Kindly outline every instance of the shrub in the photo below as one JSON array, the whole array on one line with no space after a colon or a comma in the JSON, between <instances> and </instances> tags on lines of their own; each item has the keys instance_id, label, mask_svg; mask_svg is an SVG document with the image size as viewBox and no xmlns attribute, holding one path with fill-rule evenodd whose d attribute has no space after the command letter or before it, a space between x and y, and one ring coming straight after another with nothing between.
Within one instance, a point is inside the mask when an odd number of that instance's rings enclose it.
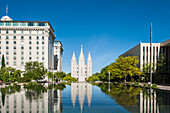
<instances>
[{"instance_id":1,"label":"shrub","mask_svg":"<svg viewBox=\"0 0 170 113\"><path fill-rule=\"evenodd\" d=\"M132 84L132 82L130 82L127 84L131 86Z\"/></svg>"},{"instance_id":2,"label":"shrub","mask_svg":"<svg viewBox=\"0 0 170 113\"><path fill-rule=\"evenodd\" d=\"M144 82L143 87L147 87L147 84L145 83Z\"/></svg>"},{"instance_id":3,"label":"shrub","mask_svg":"<svg viewBox=\"0 0 170 113\"><path fill-rule=\"evenodd\" d=\"M148 87L151 87L151 84L148 84Z\"/></svg>"},{"instance_id":4,"label":"shrub","mask_svg":"<svg viewBox=\"0 0 170 113\"><path fill-rule=\"evenodd\" d=\"M13 86L16 87L17 85L17 83L13 83Z\"/></svg>"},{"instance_id":5,"label":"shrub","mask_svg":"<svg viewBox=\"0 0 170 113\"><path fill-rule=\"evenodd\" d=\"M139 83L135 82L134 85L135 86L139 86Z\"/></svg>"},{"instance_id":6,"label":"shrub","mask_svg":"<svg viewBox=\"0 0 170 113\"><path fill-rule=\"evenodd\" d=\"M157 85L158 84L153 84L152 88L158 88Z\"/></svg>"},{"instance_id":7,"label":"shrub","mask_svg":"<svg viewBox=\"0 0 170 113\"><path fill-rule=\"evenodd\" d=\"M117 82L114 82L114 84L117 84Z\"/></svg>"}]
</instances>

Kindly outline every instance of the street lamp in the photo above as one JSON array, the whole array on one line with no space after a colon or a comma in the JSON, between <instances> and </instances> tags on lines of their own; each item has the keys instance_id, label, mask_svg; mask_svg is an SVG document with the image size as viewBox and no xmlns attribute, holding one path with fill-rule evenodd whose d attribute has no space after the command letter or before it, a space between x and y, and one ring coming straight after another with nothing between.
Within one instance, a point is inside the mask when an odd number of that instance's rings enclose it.
<instances>
[{"instance_id":1,"label":"street lamp","mask_svg":"<svg viewBox=\"0 0 170 113\"><path fill-rule=\"evenodd\" d=\"M108 91L110 92L110 70L109 73L109 87Z\"/></svg>"}]
</instances>

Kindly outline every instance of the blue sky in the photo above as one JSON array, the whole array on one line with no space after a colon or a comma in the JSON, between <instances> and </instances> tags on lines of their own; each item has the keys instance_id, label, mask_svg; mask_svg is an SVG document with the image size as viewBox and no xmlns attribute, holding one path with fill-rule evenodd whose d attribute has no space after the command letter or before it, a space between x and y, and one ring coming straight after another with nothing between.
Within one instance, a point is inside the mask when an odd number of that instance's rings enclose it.
<instances>
[{"instance_id":1,"label":"blue sky","mask_svg":"<svg viewBox=\"0 0 170 113\"><path fill-rule=\"evenodd\" d=\"M56 39L62 42L64 47L63 62L63 71L67 73L71 71L70 67L73 50L75 51L78 60L81 44L83 45L85 58L87 57L90 50L93 62L93 73L98 72L104 67L112 62L120 55L124 52L138 44L139 44L140 40L143 42L149 42L150 23L152 20L153 26L153 42L162 42L166 40L170 39L170 0L0 0L0 15L1 17L5 15L6 8L5 8L8 3L9 12L9 16L14 20L19 20L50 21L55 31Z\"/></svg>"}]
</instances>

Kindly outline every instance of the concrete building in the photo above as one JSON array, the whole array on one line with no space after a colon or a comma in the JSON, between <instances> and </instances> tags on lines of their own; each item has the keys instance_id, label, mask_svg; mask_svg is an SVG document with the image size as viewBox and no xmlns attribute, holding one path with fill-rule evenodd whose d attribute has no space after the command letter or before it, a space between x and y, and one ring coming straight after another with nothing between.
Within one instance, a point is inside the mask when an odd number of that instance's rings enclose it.
<instances>
[{"instance_id":1,"label":"concrete building","mask_svg":"<svg viewBox=\"0 0 170 113\"><path fill-rule=\"evenodd\" d=\"M0 25L0 61L2 56L4 54L6 67L10 66L17 69L24 71L24 66L26 62L31 61L36 61L41 62L45 65L43 66L50 71L62 71L62 53L63 51L61 42L57 41L55 42L56 35L55 37L54 31L52 27L48 21L14 21L8 16L4 16L1 18Z\"/></svg>"},{"instance_id":2,"label":"concrete building","mask_svg":"<svg viewBox=\"0 0 170 113\"><path fill-rule=\"evenodd\" d=\"M77 65L77 62L76 57L74 51L73 54L71 62L71 76L76 78L76 80L77 78L79 82L83 82L87 80L85 79L88 79L88 77L92 76L92 61L90 53L90 51L87 59L87 62L85 66L85 59L84 57L82 45L81 46L81 52L79 57L79 61Z\"/></svg>"},{"instance_id":3,"label":"concrete building","mask_svg":"<svg viewBox=\"0 0 170 113\"><path fill-rule=\"evenodd\" d=\"M142 70L143 69L143 65L146 63L150 63L151 59L150 52L151 50L150 43L141 43L137 45L131 49L119 56L127 57L128 56L137 56L139 59L139 63L138 67ZM167 60L170 61L170 39L166 41L161 43L152 43L153 50L152 61L155 66L157 62L157 61L159 58L160 54L165 54ZM168 64L168 70L170 70L170 64ZM156 67L155 68L156 70Z\"/></svg>"},{"instance_id":4,"label":"concrete building","mask_svg":"<svg viewBox=\"0 0 170 113\"><path fill-rule=\"evenodd\" d=\"M62 72L62 55L64 50L63 47L62 43L59 41L55 41L54 44L54 70L57 71Z\"/></svg>"}]
</instances>

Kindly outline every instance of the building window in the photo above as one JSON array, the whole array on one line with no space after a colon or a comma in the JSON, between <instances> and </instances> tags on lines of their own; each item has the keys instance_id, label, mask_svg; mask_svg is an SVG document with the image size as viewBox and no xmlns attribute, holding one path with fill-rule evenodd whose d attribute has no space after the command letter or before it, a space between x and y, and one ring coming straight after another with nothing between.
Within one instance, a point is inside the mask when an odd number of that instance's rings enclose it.
<instances>
[{"instance_id":1,"label":"building window","mask_svg":"<svg viewBox=\"0 0 170 113\"><path fill-rule=\"evenodd\" d=\"M39 60L39 57L37 57L37 60Z\"/></svg>"},{"instance_id":2,"label":"building window","mask_svg":"<svg viewBox=\"0 0 170 113\"><path fill-rule=\"evenodd\" d=\"M24 65L24 62L21 62L21 65Z\"/></svg>"},{"instance_id":3,"label":"building window","mask_svg":"<svg viewBox=\"0 0 170 113\"><path fill-rule=\"evenodd\" d=\"M44 42L41 43L44 44Z\"/></svg>"},{"instance_id":4,"label":"building window","mask_svg":"<svg viewBox=\"0 0 170 113\"><path fill-rule=\"evenodd\" d=\"M8 60L9 58L7 55L6 59Z\"/></svg>"},{"instance_id":5,"label":"building window","mask_svg":"<svg viewBox=\"0 0 170 113\"><path fill-rule=\"evenodd\" d=\"M6 45L6 49L9 49L8 45L7 47Z\"/></svg>"},{"instance_id":6,"label":"building window","mask_svg":"<svg viewBox=\"0 0 170 113\"><path fill-rule=\"evenodd\" d=\"M24 49L23 45L21 48L22 49Z\"/></svg>"},{"instance_id":7,"label":"building window","mask_svg":"<svg viewBox=\"0 0 170 113\"><path fill-rule=\"evenodd\" d=\"M29 36L29 39L31 39L31 36Z\"/></svg>"},{"instance_id":8,"label":"building window","mask_svg":"<svg viewBox=\"0 0 170 113\"><path fill-rule=\"evenodd\" d=\"M42 36L42 39L44 39L44 36Z\"/></svg>"},{"instance_id":9,"label":"building window","mask_svg":"<svg viewBox=\"0 0 170 113\"><path fill-rule=\"evenodd\" d=\"M15 65L16 65L16 62L12 63Z\"/></svg>"},{"instance_id":10,"label":"building window","mask_svg":"<svg viewBox=\"0 0 170 113\"><path fill-rule=\"evenodd\" d=\"M12 42L15 44L16 44L16 41Z\"/></svg>"},{"instance_id":11,"label":"building window","mask_svg":"<svg viewBox=\"0 0 170 113\"><path fill-rule=\"evenodd\" d=\"M4 23L2 22L0 22L0 26L4 26Z\"/></svg>"},{"instance_id":12,"label":"building window","mask_svg":"<svg viewBox=\"0 0 170 113\"><path fill-rule=\"evenodd\" d=\"M13 33L16 34L16 30L14 30Z\"/></svg>"},{"instance_id":13,"label":"building window","mask_svg":"<svg viewBox=\"0 0 170 113\"><path fill-rule=\"evenodd\" d=\"M39 36L37 36L37 39L39 39Z\"/></svg>"},{"instance_id":14,"label":"building window","mask_svg":"<svg viewBox=\"0 0 170 113\"><path fill-rule=\"evenodd\" d=\"M20 23L20 26L26 26L26 23Z\"/></svg>"},{"instance_id":15,"label":"building window","mask_svg":"<svg viewBox=\"0 0 170 113\"><path fill-rule=\"evenodd\" d=\"M16 46L14 46L14 49L16 49Z\"/></svg>"},{"instance_id":16,"label":"building window","mask_svg":"<svg viewBox=\"0 0 170 113\"><path fill-rule=\"evenodd\" d=\"M21 39L24 39L24 36L21 36Z\"/></svg>"},{"instance_id":17,"label":"building window","mask_svg":"<svg viewBox=\"0 0 170 113\"><path fill-rule=\"evenodd\" d=\"M39 47L36 48L39 49Z\"/></svg>"},{"instance_id":18,"label":"building window","mask_svg":"<svg viewBox=\"0 0 170 113\"><path fill-rule=\"evenodd\" d=\"M29 55L31 55L31 52L29 52Z\"/></svg>"},{"instance_id":19,"label":"building window","mask_svg":"<svg viewBox=\"0 0 170 113\"><path fill-rule=\"evenodd\" d=\"M0 38L1 40L1 35Z\"/></svg>"},{"instance_id":20,"label":"building window","mask_svg":"<svg viewBox=\"0 0 170 113\"><path fill-rule=\"evenodd\" d=\"M31 44L31 41L29 41L29 44Z\"/></svg>"},{"instance_id":21,"label":"building window","mask_svg":"<svg viewBox=\"0 0 170 113\"><path fill-rule=\"evenodd\" d=\"M35 26L35 23L28 23L27 26Z\"/></svg>"},{"instance_id":22,"label":"building window","mask_svg":"<svg viewBox=\"0 0 170 113\"><path fill-rule=\"evenodd\" d=\"M44 55L44 52L41 53Z\"/></svg>"},{"instance_id":23,"label":"building window","mask_svg":"<svg viewBox=\"0 0 170 113\"><path fill-rule=\"evenodd\" d=\"M14 57L14 60L16 60L16 57Z\"/></svg>"},{"instance_id":24,"label":"building window","mask_svg":"<svg viewBox=\"0 0 170 113\"><path fill-rule=\"evenodd\" d=\"M41 48L44 49L44 46Z\"/></svg>"},{"instance_id":25,"label":"building window","mask_svg":"<svg viewBox=\"0 0 170 113\"><path fill-rule=\"evenodd\" d=\"M1 50L1 45L0 48Z\"/></svg>"},{"instance_id":26,"label":"building window","mask_svg":"<svg viewBox=\"0 0 170 113\"><path fill-rule=\"evenodd\" d=\"M42 57L42 60L44 60L44 57Z\"/></svg>"},{"instance_id":27,"label":"building window","mask_svg":"<svg viewBox=\"0 0 170 113\"><path fill-rule=\"evenodd\" d=\"M7 26L11 26L11 23L10 22L6 22L5 25Z\"/></svg>"},{"instance_id":28,"label":"building window","mask_svg":"<svg viewBox=\"0 0 170 113\"><path fill-rule=\"evenodd\" d=\"M31 57L29 57L29 60L31 60Z\"/></svg>"},{"instance_id":29,"label":"building window","mask_svg":"<svg viewBox=\"0 0 170 113\"><path fill-rule=\"evenodd\" d=\"M9 33L7 29L6 32L7 35Z\"/></svg>"},{"instance_id":30,"label":"building window","mask_svg":"<svg viewBox=\"0 0 170 113\"><path fill-rule=\"evenodd\" d=\"M31 47L28 48L31 49Z\"/></svg>"},{"instance_id":31,"label":"building window","mask_svg":"<svg viewBox=\"0 0 170 113\"><path fill-rule=\"evenodd\" d=\"M13 26L18 26L18 23L17 22L13 22Z\"/></svg>"},{"instance_id":32,"label":"building window","mask_svg":"<svg viewBox=\"0 0 170 113\"><path fill-rule=\"evenodd\" d=\"M14 36L13 39L16 39L16 36Z\"/></svg>"},{"instance_id":33,"label":"building window","mask_svg":"<svg viewBox=\"0 0 170 113\"><path fill-rule=\"evenodd\" d=\"M39 34L39 31L37 31L37 34Z\"/></svg>"},{"instance_id":34,"label":"building window","mask_svg":"<svg viewBox=\"0 0 170 113\"><path fill-rule=\"evenodd\" d=\"M14 55L16 55L16 51L14 51Z\"/></svg>"},{"instance_id":35,"label":"building window","mask_svg":"<svg viewBox=\"0 0 170 113\"><path fill-rule=\"evenodd\" d=\"M37 26L46 26L48 24L44 23L37 23Z\"/></svg>"},{"instance_id":36,"label":"building window","mask_svg":"<svg viewBox=\"0 0 170 113\"><path fill-rule=\"evenodd\" d=\"M29 31L29 34L31 34L31 31Z\"/></svg>"},{"instance_id":37,"label":"building window","mask_svg":"<svg viewBox=\"0 0 170 113\"><path fill-rule=\"evenodd\" d=\"M24 53L22 50L21 54L23 55Z\"/></svg>"},{"instance_id":38,"label":"building window","mask_svg":"<svg viewBox=\"0 0 170 113\"><path fill-rule=\"evenodd\" d=\"M39 44L38 40L37 43L38 44Z\"/></svg>"},{"instance_id":39,"label":"building window","mask_svg":"<svg viewBox=\"0 0 170 113\"><path fill-rule=\"evenodd\" d=\"M7 55L10 53L7 51L6 54Z\"/></svg>"},{"instance_id":40,"label":"building window","mask_svg":"<svg viewBox=\"0 0 170 113\"><path fill-rule=\"evenodd\" d=\"M22 29L21 34L24 34L24 31Z\"/></svg>"},{"instance_id":41,"label":"building window","mask_svg":"<svg viewBox=\"0 0 170 113\"><path fill-rule=\"evenodd\" d=\"M8 40L7 42L6 40L6 44L9 44Z\"/></svg>"},{"instance_id":42,"label":"building window","mask_svg":"<svg viewBox=\"0 0 170 113\"><path fill-rule=\"evenodd\" d=\"M37 56L39 53L40 52L37 52Z\"/></svg>"},{"instance_id":43,"label":"building window","mask_svg":"<svg viewBox=\"0 0 170 113\"><path fill-rule=\"evenodd\" d=\"M0 53L1 55L1 51ZM0 58L1 60L1 56Z\"/></svg>"},{"instance_id":44,"label":"building window","mask_svg":"<svg viewBox=\"0 0 170 113\"><path fill-rule=\"evenodd\" d=\"M9 62L6 62L7 65L9 65Z\"/></svg>"},{"instance_id":45,"label":"building window","mask_svg":"<svg viewBox=\"0 0 170 113\"><path fill-rule=\"evenodd\" d=\"M21 60L24 60L24 57L21 57Z\"/></svg>"},{"instance_id":46,"label":"building window","mask_svg":"<svg viewBox=\"0 0 170 113\"><path fill-rule=\"evenodd\" d=\"M6 39L9 39L8 35L7 37L6 35Z\"/></svg>"}]
</instances>

